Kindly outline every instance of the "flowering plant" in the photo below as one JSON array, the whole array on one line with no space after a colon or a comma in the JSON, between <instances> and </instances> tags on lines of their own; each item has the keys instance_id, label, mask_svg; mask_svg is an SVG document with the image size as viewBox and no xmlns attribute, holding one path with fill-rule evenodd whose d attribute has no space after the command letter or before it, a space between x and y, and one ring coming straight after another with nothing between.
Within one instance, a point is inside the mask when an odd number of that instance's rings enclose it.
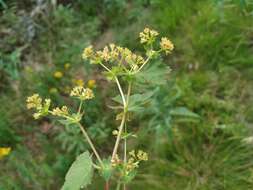
<instances>
[{"instance_id":1,"label":"flowering plant","mask_svg":"<svg viewBox=\"0 0 253 190\"><path fill-rule=\"evenodd\" d=\"M102 177L105 179L105 189L108 190L110 189L109 181L116 181L116 187L118 190L122 188L125 190L128 183L135 177L137 169L142 161L148 161L148 154L141 150L133 150L128 152L127 147L127 140L135 135L128 132L128 128L126 124L129 118L129 114L133 109L137 100L141 102L141 98L135 94L132 95L132 88L137 79L136 75L141 72L149 61L159 56L163 52L168 55L175 48L169 39L162 37L158 46L157 39L159 35L157 31L146 28L140 34L140 43L143 44L146 51L146 57L136 54L127 48L112 44L105 46L103 50L95 51L92 46L85 48L82 55L82 59L90 61L91 64L95 64L100 66L104 69L104 73L108 80L116 84L119 93L118 97L112 99L121 105L116 107L120 110L116 117L116 120L121 120L119 127L112 133L117 137L112 152L111 157L102 159L85 128L81 123L81 120L84 115L83 102L91 100L94 96L93 91L89 88L85 88L82 86L78 86L72 89L70 96L77 99L80 103L77 111L72 114L67 106L57 107L50 110L51 100L49 99L44 100L37 94L27 98L27 109L35 109L34 118L37 119L50 114L59 118L59 121L65 125L71 125L80 129L96 158L93 161L88 151L78 156L76 160L70 168L65 178L65 182L62 188L64 190L77 190L88 185L92 177L93 169L97 169ZM123 156L119 152L119 146L122 141L123 145ZM125 83L126 89L122 88Z\"/></svg>"}]
</instances>

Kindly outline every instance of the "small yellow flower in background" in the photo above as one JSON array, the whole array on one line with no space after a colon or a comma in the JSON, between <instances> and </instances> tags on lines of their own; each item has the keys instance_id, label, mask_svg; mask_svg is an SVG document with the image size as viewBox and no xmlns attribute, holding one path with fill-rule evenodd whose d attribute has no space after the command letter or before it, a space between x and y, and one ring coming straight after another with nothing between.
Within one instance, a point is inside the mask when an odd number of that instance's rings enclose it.
<instances>
[{"instance_id":1,"label":"small yellow flower in background","mask_svg":"<svg viewBox=\"0 0 253 190\"><path fill-rule=\"evenodd\" d=\"M57 71L54 73L54 77L57 78L62 78L63 77L63 73L61 71Z\"/></svg>"},{"instance_id":2,"label":"small yellow flower in background","mask_svg":"<svg viewBox=\"0 0 253 190\"><path fill-rule=\"evenodd\" d=\"M139 34L140 40L140 41L143 45L143 43L149 43L147 44L154 42L155 39L159 34L157 31L149 29L150 28L145 28L144 31Z\"/></svg>"},{"instance_id":3,"label":"small yellow flower in background","mask_svg":"<svg viewBox=\"0 0 253 190\"><path fill-rule=\"evenodd\" d=\"M49 90L49 93L54 94L58 92L58 89L53 87L54 88L50 88Z\"/></svg>"},{"instance_id":4,"label":"small yellow flower in background","mask_svg":"<svg viewBox=\"0 0 253 190\"><path fill-rule=\"evenodd\" d=\"M91 46L89 46L83 50L82 57L84 60L88 59L89 58L93 55L94 51L93 50L93 46L89 45Z\"/></svg>"},{"instance_id":5,"label":"small yellow flower in background","mask_svg":"<svg viewBox=\"0 0 253 190\"><path fill-rule=\"evenodd\" d=\"M33 72L33 68L29 66L25 66L25 71L29 73L32 73Z\"/></svg>"},{"instance_id":6,"label":"small yellow flower in background","mask_svg":"<svg viewBox=\"0 0 253 190\"><path fill-rule=\"evenodd\" d=\"M65 116L69 115L69 112L67 106L62 106L62 108L57 107L53 109L52 114L52 115L59 116Z\"/></svg>"},{"instance_id":7,"label":"small yellow flower in background","mask_svg":"<svg viewBox=\"0 0 253 190\"><path fill-rule=\"evenodd\" d=\"M70 95L71 96L79 98L81 100L86 100L94 98L94 95L92 90L88 88L80 87L82 86L76 86L78 87L74 87L71 92Z\"/></svg>"},{"instance_id":8,"label":"small yellow flower in background","mask_svg":"<svg viewBox=\"0 0 253 190\"><path fill-rule=\"evenodd\" d=\"M84 81L81 79L73 79L72 81L75 85L80 86L84 86Z\"/></svg>"},{"instance_id":9,"label":"small yellow flower in background","mask_svg":"<svg viewBox=\"0 0 253 190\"><path fill-rule=\"evenodd\" d=\"M165 51L166 54L171 53L171 52L174 48L174 45L173 44L168 38L164 37L161 39L160 46L163 51Z\"/></svg>"},{"instance_id":10,"label":"small yellow flower in background","mask_svg":"<svg viewBox=\"0 0 253 190\"><path fill-rule=\"evenodd\" d=\"M0 158L1 158L10 154L11 148L9 147L0 147Z\"/></svg>"},{"instance_id":11,"label":"small yellow flower in background","mask_svg":"<svg viewBox=\"0 0 253 190\"><path fill-rule=\"evenodd\" d=\"M70 64L69 63L65 63L64 66L64 67L67 71L70 67Z\"/></svg>"},{"instance_id":12,"label":"small yellow flower in background","mask_svg":"<svg viewBox=\"0 0 253 190\"><path fill-rule=\"evenodd\" d=\"M87 86L90 88L94 88L96 84L96 81L92 79L88 81Z\"/></svg>"}]
</instances>

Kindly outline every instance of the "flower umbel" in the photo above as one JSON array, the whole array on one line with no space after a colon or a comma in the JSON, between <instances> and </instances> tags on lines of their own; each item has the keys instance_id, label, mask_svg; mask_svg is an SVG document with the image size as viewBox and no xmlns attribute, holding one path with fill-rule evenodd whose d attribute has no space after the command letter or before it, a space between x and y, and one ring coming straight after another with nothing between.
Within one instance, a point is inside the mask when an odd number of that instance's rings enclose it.
<instances>
[{"instance_id":1,"label":"flower umbel","mask_svg":"<svg viewBox=\"0 0 253 190\"><path fill-rule=\"evenodd\" d=\"M83 50L82 57L82 58L86 60L87 59L92 57L94 53L93 48L91 45L89 46Z\"/></svg>"},{"instance_id":2,"label":"flower umbel","mask_svg":"<svg viewBox=\"0 0 253 190\"><path fill-rule=\"evenodd\" d=\"M139 34L140 40L140 41L143 45L144 43L151 44L155 41L156 38L159 34L157 31L149 29L150 28L145 28L144 31Z\"/></svg>"},{"instance_id":3,"label":"flower umbel","mask_svg":"<svg viewBox=\"0 0 253 190\"><path fill-rule=\"evenodd\" d=\"M171 53L171 52L174 48L174 45L173 44L168 38L164 37L162 38L161 39L160 46L163 51L165 51L166 54Z\"/></svg>"},{"instance_id":4,"label":"flower umbel","mask_svg":"<svg viewBox=\"0 0 253 190\"><path fill-rule=\"evenodd\" d=\"M51 102L51 100L49 99L45 99L43 104L42 98L37 94L35 94L27 98L26 103L27 101L27 108L30 109L35 109L36 111L33 115L33 116L35 119L39 119L42 116L44 116L48 114L49 109Z\"/></svg>"},{"instance_id":5,"label":"flower umbel","mask_svg":"<svg viewBox=\"0 0 253 190\"><path fill-rule=\"evenodd\" d=\"M62 106L62 108L57 107L52 110L52 115L59 116L68 116L69 114L69 112L67 106Z\"/></svg>"},{"instance_id":6,"label":"flower umbel","mask_svg":"<svg viewBox=\"0 0 253 190\"><path fill-rule=\"evenodd\" d=\"M74 87L71 92L70 95L71 96L79 98L81 100L86 100L94 98L94 96L93 91L89 88L85 88L81 86L76 86L78 87Z\"/></svg>"},{"instance_id":7,"label":"flower umbel","mask_svg":"<svg viewBox=\"0 0 253 190\"><path fill-rule=\"evenodd\" d=\"M27 101L27 108L30 109L34 108L36 109L40 109L42 106L42 100L39 95L40 94L35 94L27 98L26 103Z\"/></svg>"}]
</instances>

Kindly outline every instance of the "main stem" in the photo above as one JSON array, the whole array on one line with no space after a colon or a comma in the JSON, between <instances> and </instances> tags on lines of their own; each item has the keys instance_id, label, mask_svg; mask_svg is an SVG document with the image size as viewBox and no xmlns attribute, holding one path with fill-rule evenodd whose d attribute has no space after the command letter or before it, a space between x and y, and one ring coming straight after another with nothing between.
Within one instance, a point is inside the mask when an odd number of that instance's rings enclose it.
<instances>
[{"instance_id":1,"label":"main stem","mask_svg":"<svg viewBox=\"0 0 253 190\"><path fill-rule=\"evenodd\" d=\"M116 156L119 144L121 137L125 122L126 118L126 113L125 108L124 110L120 126L119 125L119 130L115 144L112 155L112 160L114 160L115 156Z\"/></svg>"}]
</instances>

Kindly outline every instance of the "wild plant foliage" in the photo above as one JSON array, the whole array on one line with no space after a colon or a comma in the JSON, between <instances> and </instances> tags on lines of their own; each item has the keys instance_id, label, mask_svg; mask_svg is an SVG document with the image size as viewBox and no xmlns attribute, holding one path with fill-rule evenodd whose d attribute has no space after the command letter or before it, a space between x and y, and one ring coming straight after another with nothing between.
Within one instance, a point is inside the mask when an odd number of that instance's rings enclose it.
<instances>
[{"instance_id":1,"label":"wild plant foliage","mask_svg":"<svg viewBox=\"0 0 253 190\"><path fill-rule=\"evenodd\" d=\"M152 98L152 93L137 94L133 90L134 85L138 82L139 74L142 73L146 66L150 61L159 57L161 53L170 54L175 47L168 38L164 37L158 40L159 32L146 28L139 34L140 42L143 46L145 50L145 56L135 53L127 48L111 44L96 52L91 45L84 49L82 56L83 60L88 60L91 64L95 64L99 66L103 69L102 73L110 82L115 84L119 95L111 99L119 105L112 108L117 110L116 120L120 120L120 125L112 132L116 137L115 143L110 157L105 157L99 153L93 142L97 139L91 139L87 131L85 126L83 126L81 121L85 114L84 101L91 101L95 96L92 90L83 86L75 86L70 93L70 97L74 98L79 102L79 106L75 112L66 105L59 107L51 108L51 99L42 99L39 94L35 94L27 98L27 108L36 110L33 115L35 119L50 115L56 117L58 121L67 126L79 128L90 147L92 154L87 151L79 156L69 169L65 179L65 183L62 188L64 190L77 190L88 185L90 182L94 169L98 171L105 181L105 189L109 190L110 186L109 181L112 181L112 185L116 185L117 189L126 189L126 185L133 180L141 163L148 160L148 154L142 150L128 150L128 139L136 136L131 130L131 126L127 125L128 121L131 120L131 113L140 108L141 102L148 98ZM119 150L122 143L123 151Z\"/></svg>"}]
</instances>

